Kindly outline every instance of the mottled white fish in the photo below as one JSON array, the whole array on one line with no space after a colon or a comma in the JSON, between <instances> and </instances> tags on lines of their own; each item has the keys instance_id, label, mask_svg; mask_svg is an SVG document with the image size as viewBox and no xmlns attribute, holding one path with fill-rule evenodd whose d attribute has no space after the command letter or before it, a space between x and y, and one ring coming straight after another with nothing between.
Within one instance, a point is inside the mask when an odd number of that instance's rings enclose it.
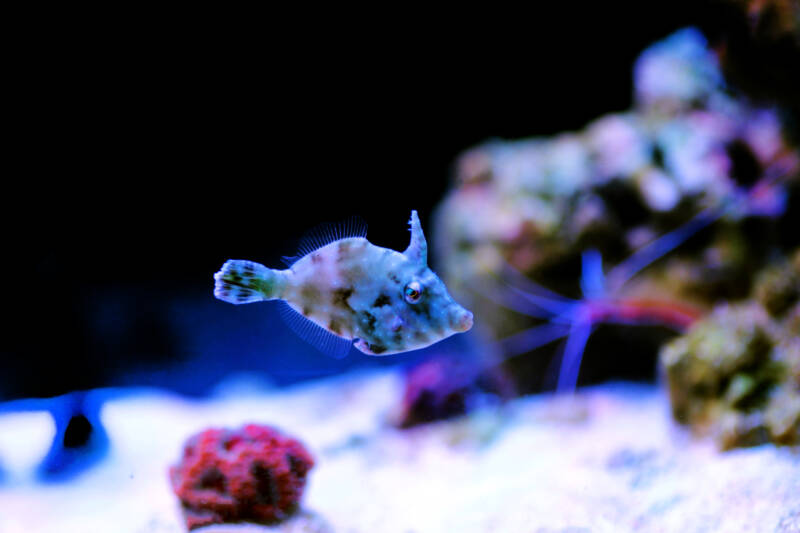
<instances>
[{"instance_id":1,"label":"mottled white fish","mask_svg":"<svg viewBox=\"0 0 800 533\"><path fill-rule=\"evenodd\" d=\"M474 315L454 301L443 283L427 266L427 246L416 210L412 211L410 220L411 242L403 253L371 244L366 238L366 225L359 220L310 234L301 245L301 257L290 260L290 268L283 270L271 269L254 262L243 260L228 260L215 276L214 296L224 301L237 304L269 300L284 300L284 318L294 331L318 349L338 357L346 355L353 340L360 351L372 355L385 355L423 348L456 333L470 330Z\"/></svg>"}]
</instances>

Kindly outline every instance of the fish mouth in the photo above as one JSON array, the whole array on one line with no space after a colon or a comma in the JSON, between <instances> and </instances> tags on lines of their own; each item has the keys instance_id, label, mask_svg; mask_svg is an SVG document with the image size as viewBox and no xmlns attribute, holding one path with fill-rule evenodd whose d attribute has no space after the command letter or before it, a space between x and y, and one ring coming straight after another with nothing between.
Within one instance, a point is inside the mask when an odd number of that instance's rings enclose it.
<instances>
[{"instance_id":1,"label":"fish mouth","mask_svg":"<svg viewBox=\"0 0 800 533\"><path fill-rule=\"evenodd\" d=\"M454 331L459 333L469 331L473 325L473 314L468 310L459 307L455 312L451 312L451 326Z\"/></svg>"}]
</instances>

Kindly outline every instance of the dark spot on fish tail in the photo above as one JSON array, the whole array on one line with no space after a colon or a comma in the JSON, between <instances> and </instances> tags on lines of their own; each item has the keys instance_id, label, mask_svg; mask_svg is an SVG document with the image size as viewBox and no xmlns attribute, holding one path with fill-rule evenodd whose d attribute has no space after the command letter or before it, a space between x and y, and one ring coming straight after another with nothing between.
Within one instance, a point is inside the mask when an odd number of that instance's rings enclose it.
<instances>
[{"instance_id":1,"label":"dark spot on fish tail","mask_svg":"<svg viewBox=\"0 0 800 533\"><path fill-rule=\"evenodd\" d=\"M257 290L258 290L264 294L272 294L273 292L275 281L271 280L261 279L253 280L251 284L255 286Z\"/></svg>"},{"instance_id":2,"label":"dark spot on fish tail","mask_svg":"<svg viewBox=\"0 0 800 533\"><path fill-rule=\"evenodd\" d=\"M305 305L302 309L302 314L307 317L311 314L312 310L310 307L306 306Z\"/></svg>"},{"instance_id":3,"label":"dark spot on fish tail","mask_svg":"<svg viewBox=\"0 0 800 533\"><path fill-rule=\"evenodd\" d=\"M388 349L384 346L379 344L375 344L367 343L367 345L370 351L375 354L380 354L386 351Z\"/></svg>"},{"instance_id":4,"label":"dark spot on fish tail","mask_svg":"<svg viewBox=\"0 0 800 533\"><path fill-rule=\"evenodd\" d=\"M341 325L336 319L332 319L329 323L328 329L332 332L338 335L341 335L342 331L341 330Z\"/></svg>"},{"instance_id":5,"label":"dark spot on fish tail","mask_svg":"<svg viewBox=\"0 0 800 533\"><path fill-rule=\"evenodd\" d=\"M353 311L347 299L352 295L354 291L354 287L347 287L345 288L340 288L333 291L333 297L332 302L334 306L338 307L343 309Z\"/></svg>"},{"instance_id":6,"label":"dark spot on fish tail","mask_svg":"<svg viewBox=\"0 0 800 533\"><path fill-rule=\"evenodd\" d=\"M377 320L376 317L366 310L361 313L361 319L365 333L371 335L374 333Z\"/></svg>"},{"instance_id":7,"label":"dark spot on fish tail","mask_svg":"<svg viewBox=\"0 0 800 533\"><path fill-rule=\"evenodd\" d=\"M374 302L373 301L372 307L380 307L389 305L391 302L391 300L389 296L383 293L378 296Z\"/></svg>"}]
</instances>

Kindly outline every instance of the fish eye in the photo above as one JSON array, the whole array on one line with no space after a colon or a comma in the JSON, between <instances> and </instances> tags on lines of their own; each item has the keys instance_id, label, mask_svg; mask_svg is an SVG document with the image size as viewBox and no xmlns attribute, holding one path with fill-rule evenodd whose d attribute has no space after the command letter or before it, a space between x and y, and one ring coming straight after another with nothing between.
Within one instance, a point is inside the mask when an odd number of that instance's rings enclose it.
<instances>
[{"instance_id":1,"label":"fish eye","mask_svg":"<svg viewBox=\"0 0 800 533\"><path fill-rule=\"evenodd\" d=\"M412 304L417 303L420 299L422 295L422 287L418 281L411 281L405 286L404 293L404 297L407 302Z\"/></svg>"}]
</instances>

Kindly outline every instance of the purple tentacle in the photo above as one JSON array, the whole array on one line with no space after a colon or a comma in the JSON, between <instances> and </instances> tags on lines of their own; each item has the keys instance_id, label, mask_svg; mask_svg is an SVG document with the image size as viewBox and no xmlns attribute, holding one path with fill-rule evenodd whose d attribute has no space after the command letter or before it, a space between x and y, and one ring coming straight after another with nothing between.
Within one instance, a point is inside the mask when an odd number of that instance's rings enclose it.
<instances>
[{"instance_id":1,"label":"purple tentacle","mask_svg":"<svg viewBox=\"0 0 800 533\"><path fill-rule=\"evenodd\" d=\"M560 369L556 393L572 393L576 390L578 376L585 347L592 330L592 324L587 318L579 318L573 325L567 338Z\"/></svg>"}]
</instances>

